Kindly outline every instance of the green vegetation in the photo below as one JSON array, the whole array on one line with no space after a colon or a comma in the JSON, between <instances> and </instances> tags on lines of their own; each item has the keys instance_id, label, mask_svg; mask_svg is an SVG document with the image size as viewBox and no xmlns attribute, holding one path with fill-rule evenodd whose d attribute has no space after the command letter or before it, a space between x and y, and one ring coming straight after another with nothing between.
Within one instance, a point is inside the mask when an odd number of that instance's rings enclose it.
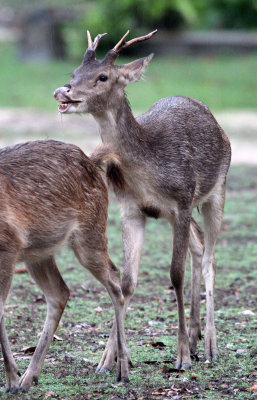
<instances>
[{"instance_id":1,"label":"green vegetation","mask_svg":"<svg viewBox=\"0 0 257 400\"><path fill-rule=\"evenodd\" d=\"M149 0L100 0L96 2L92 1L88 3L88 8L85 13L84 22L90 29L94 28L97 32L101 32L104 25L106 32L112 32L113 39L108 40L117 40L124 32L124 27L128 27L138 34L157 27L171 30L175 30L183 27L215 29L256 29L257 8L254 0L211 0L207 2L204 0L166 0L149 2ZM113 24L113 17L115 17L115 24Z\"/></svg>"},{"instance_id":2,"label":"green vegetation","mask_svg":"<svg viewBox=\"0 0 257 400\"><path fill-rule=\"evenodd\" d=\"M58 264L64 278L71 290L71 297L66 308L57 334L63 341L56 340L52 343L37 386L33 386L28 395L20 395L19 399L46 399L46 392L51 391L49 399L78 400L86 399L103 400L118 399L123 400L142 399L146 400L161 399L225 399L250 400L255 398L255 392L246 389L252 386L255 380L257 328L256 318L257 308L256 302L257 254L256 202L257 188L257 167L232 167L229 174L227 198L223 228L217 244L217 278L215 306L220 358L212 364L204 364L203 349L203 341L199 342L199 362L193 361L193 367L191 371L180 373L173 370L176 352L177 315L174 291L170 288L169 277L169 269L171 256L171 233L169 225L162 221L148 220L146 236L139 276L139 283L126 320L127 341L134 367L130 372L130 384L115 384L115 373L100 375L94 373L104 348L110 328L110 321L113 314L109 298L102 287L78 263L71 252L65 249L58 258ZM46 309L43 298L39 290L27 274L15 274L12 292L6 308L6 323L9 336L12 341L12 348L15 353L27 346L34 346L38 340L37 334L41 331ZM111 195L108 231L110 252L113 259L118 265L122 264L120 221L117 203ZM186 317L189 317L190 291L190 275L188 263L185 290ZM29 361L22 352L16 355L20 371L24 371ZM205 297L202 293L202 326L204 329L205 307ZM0 386L4 385L3 363L0 363ZM14 398L6 395L2 398ZM249 310L256 315L249 314Z\"/></svg>"},{"instance_id":3,"label":"green vegetation","mask_svg":"<svg viewBox=\"0 0 257 400\"><path fill-rule=\"evenodd\" d=\"M178 94L197 98L202 100L214 111L223 109L240 108L257 108L257 99L256 95L257 89L256 73L257 67L257 55L250 55L242 57L233 54L207 57L192 57L188 56L159 58L154 58L145 74L145 80L129 85L127 91L133 109L145 111L159 98ZM56 110L56 102L51 94L58 87L69 81L73 70L77 67L80 61L68 62L53 62L45 64L25 64L15 59L13 46L1 45L1 89L0 106L9 107L26 107ZM119 58L119 63L132 61L131 60Z\"/></svg>"}]
</instances>

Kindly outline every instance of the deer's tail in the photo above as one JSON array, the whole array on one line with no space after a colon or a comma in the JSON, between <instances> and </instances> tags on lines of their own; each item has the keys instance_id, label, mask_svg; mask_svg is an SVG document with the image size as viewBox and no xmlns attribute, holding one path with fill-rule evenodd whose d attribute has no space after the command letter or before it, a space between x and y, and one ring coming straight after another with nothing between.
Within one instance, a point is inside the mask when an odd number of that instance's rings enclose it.
<instances>
[{"instance_id":1,"label":"deer's tail","mask_svg":"<svg viewBox=\"0 0 257 400\"><path fill-rule=\"evenodd\" d=\"M126 185L123 168L120 158L114 151L111 145L107 144L103 144L105 145L100 145L96 147L96 148L90 156L90 158L99 169L106 171L106 175L108 183L112 185L114 190L120 190L118 191L124 190Z\"/></svg>"}]
</instances>

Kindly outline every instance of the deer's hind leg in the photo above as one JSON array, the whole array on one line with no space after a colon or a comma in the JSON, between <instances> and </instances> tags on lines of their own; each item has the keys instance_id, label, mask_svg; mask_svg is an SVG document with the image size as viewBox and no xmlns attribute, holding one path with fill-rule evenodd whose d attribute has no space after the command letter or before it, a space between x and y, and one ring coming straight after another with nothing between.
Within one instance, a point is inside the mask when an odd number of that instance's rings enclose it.
<instances>
[{"instance_id":1,"label":"deer's hind leg","mask_svg":"<svg viewBox=\"0 0 257 400\"><path fill-rule=\"evenodd\" d=\"M12 280L13 272L16 259L16 254L7 251L1 250L0 253L0 322L0 340L4 362L5 365L6 379L7 380L6 385L5 392L9 392L13 394L18 392L19 388L18 373L18 369L15 361L11 351L10 345L5 328L4 323L4 305L9 292Z\"/></svg>"},{"instance_id":2,"label":"deer's hind leg","mask_svg":"<svg viewBox=\"0 0 257 400\"><path fill-rule=\"evenodd\" d=\"M206 294L207 320L205 330L205 357L207 360L218 357L218 352L216 340L216 330L214 320L214 292L216 268L215 255L215 247L217 236L220 230L223 215L225 196L225 183L223 183L217 186L215 191L207 201L202 205L202 212L204 220L204 238L205 246L202 264L203 274L205 280Z\"/></svg>"},{"instance_id":3,"label":"deer's hind leg","mask_svg":"<svg viewBox=\"0 0 257 400\"><path fill-rule=\"evenodd\" d=\"M175 290L177 300L178 316L179 327L178 328L178 347L176 368L181 369L188 369L191 367L191 363L189 347L189 339L185 322L184 303L184 278L186 257L188 249L191 215L191 207L186 207L182 209L179 209L177 214L174 219L173 226L174 235L173 240L173 253L170 274L172 284Z\"/></svg>"},{"instance_id":4,"label":"deer's hind leg","mask_svg":"<svg viewBox=\"0 0 257 400\"><path fill-rule=\"evenodd\" d=\"M50 256L47 258L36 262L28 261L26 264L31 275L35 281L44 293L47 305L47 314L42 334L36 348L35 352L29 365L26 371L20 380L19 384L21 392L27 392L33 382L37 383L44 359L49 348L53 335L57 328L64 309L69 297L69 290L61 276L55 262L54 257Z\"/></svg>"},{"instance_id":5,"label":"deer's hind leg","mask_svg":"<svg viewBox=\"0 0 257 400\"><path fill-rule=\"evenodd\" d=\"M202 260L204 248L204 238L203 233L198 225L194 219L192 218L190 226L189 247L190 256L191 260L191 306L190 311L189 332L189 336L190 350L192 356L196 353L196 348L198 339L201 339L200 307L200 293L202 270Z\"/></svg>"},{"instance_id":6,"label":"deer's hind leg","mask_svg":"<svg viewBox=\"0 0 257 400\"><path fill-rule=\"evenodd\" d=\"M104 285L110 296L114 307L115 315L115 326L116 326L113 339L117 347L117 372L116 376L118 381L128 381L128 354L126 344L123 319L124 305L124 299L121 288L120 279L120 272L110 259L107 250L107 241L105 235L99 235L95 235L96 232L87 232L83 233L76 233L73 238L71 245L75 254L82 265L90 271L95 277L99 281Z\"/></svg>"}]
</instances>

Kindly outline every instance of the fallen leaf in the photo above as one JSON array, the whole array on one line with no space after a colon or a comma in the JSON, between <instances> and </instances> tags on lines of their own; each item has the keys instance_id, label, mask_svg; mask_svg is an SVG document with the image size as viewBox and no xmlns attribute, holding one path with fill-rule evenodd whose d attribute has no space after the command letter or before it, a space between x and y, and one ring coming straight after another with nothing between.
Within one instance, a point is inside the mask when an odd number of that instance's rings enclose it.
<instances>
[{"instance_id":1,"label":"fallen leaf","mask_svg":"<svg viewBox=\"0 0 257 400\"><path fill-rule=\"evenodd\" d=\"M182 391L182 389L180 388L171 388L167 393L168 396L173 396L175 391L176 394L177 393Z\"/></svg>"},{"instance_id":2,"label":"fallen leaf","mask_svg":"<svg viewBox=\"0 0 257 400\"><path fill-rule=\"evenodd\" d=\"M48 391L44 393L44 397L46 398L53 397L58 397L58 396L55 392L51 391Z\"/></svg>"},{"instance_id":3,"label":"fallen leaf","mask_svg":"<svg viewBox=\"0 0 257 400\"><path fill-rule=\"evenodd\" d=\"M161 323L158 321L151 320L153 321L148 321L148 325L151 326L157 325Z\"/></svg>"},{"instance_id":4,"label":"fallen leaf","mask_svg":"<svg viewBox=\"0 0 257 400\"><path fill-rule=\"evenodd\" d=\"M37 303L41 303L41 302L45 303L46 301L45 300L45 296L43 295L39 295L35 298L34 302Z\"/></svg>"},{"instance_id":5,"label":"fallen leaf","mask_svg":"<svg viewBox=\"0 0 257 400\"><path fill-rule=\"evenodd\" d=\"M7 304L6 306L5 304L5 309L13 308L17 308L18 306L18 304Z\"/></svg>"},{"instance_id":6,"label":"fallen leaf","mask_svg":"<svg viewBox=\"0 0 257 400\"><path fill-rule=\"evenodd\" d=\"M165 392L161 392L160 391L156 392L152 392L152 395L165 395Z\"/></svg>"},{"instance_id":7,"label":"fallen leaf","mask_svg":"<svg viewBox=\"0 0 257 400\"><path fill-rule=\"evenodd\" d=\"M250 391L250 390L257 391L257 384L256 384L252 386L245 389L245 390Z\"/></svg>"},{"instance_id":8,"label":"fallen leaf","mask_svg":"<svg viewBox=\"0 0 257 400\"><path fill-rule=\"evenodd\" d=\"M161 368L160 372L161 370L161 372L166 374L173 373L183 373L186 371L184 370L180 370L175 368L171 368L165 365Z\"/></svg>"},{"instance_id":9,"label":"fallen leaf","mask_svg":"<svg viewBox=\"0 0 257 400\"><path fill-rule=\"evenodd\" d=\"M25 355L21 353L17 352L18 353L13 353L14 358L25 359L23 360L28 360L32 358L32 354L34 353L32 353L29 355Z\"/></svg>"},{"instance_id":10,"label":"fallen leaf","mask_svg":"<svg viewBox=\"0 0 257 400\"><path fill-rule=\"evenodd\" d=\"M142 361L146 364L150 364L150 365L158 363L156 360L145 360L147 361Z\"/></svg>"},{"instance_id":11,"label":"fallen leaf","mask_svg":"<svg viewBox=\"0 0 257 400\"><path fill-rule=\"evenodd\" d=\"M65 340L64 339L60 337L55 334L53 337L53 340L61 341Z\"/></svg>"},{"instance_id":12,"label":"fallen leaf","mask_svg":"<svg viewBox=\"0 0 257 400\"><path fill-rule=\"evenodd\" d=\"M253 311L249 310L245 310L241 312L239 312L239 314L246 315L255 315L255 313Z\"/></svg>"},{"instance_id":13,"label":"fallen leaf","mask_svg":"<svg viewBox=\"0 0 257 400\"><path fill-rule=\"evenodd\" d=\"M26 273L28 272L26 268L27 267L19 267L21 268L16 268L14 272L15 273L17 274Z\"/></svg>"},{"instance_id":14,"label":"fallen leaf","mask_svg":"<svg viewBox=\"0 0 257 400\"><path fill-rule=\"evenodd\" d=\"M152 340L151 342L150 340L150 344L154 347L159 348L167 347L166 346L163 342L159 341L156 341L156 342Z\"/></svg>"},{"instance_id":15,"label":"fallen leaf","mask_svg":"<svg viewBox=\"0 0 257 400\"><path fill-rule=\"evenodd\" d=\"M245 349L240 348L236 350L237 355L238 354L242 354L247 353L247 350Z\"/></svg>"},{"instance_id":16,"label":"fallen leaf","mask_svg":"<svg viewBox=\"0 0 257 400\"><path fill-rule=\"evenodd\" d=\"M101 313L103 311L102 307L99 306L95 308L94 311L98 313Z\"/></svg>"},{"instance_id":17,"label":"fallen leaf","mask_svg":"<svg viewBox=\"0 0 257 400\"><path fill-rule=\"evenodd\" d=\"M250 375L257 376L257 371L255 371Z\"/></svg>"},{"instance_id":18,"label":"fallen leaf","mask_svg":"<svg viewBox=\"0 0 257 400\"><path fill-rule=\"evenodd\" d=\"M26 347L21 350L23 353L24 354L33 354L35 352L36 346L29 346L31 347Z\"/></svg>"}]
</instances>

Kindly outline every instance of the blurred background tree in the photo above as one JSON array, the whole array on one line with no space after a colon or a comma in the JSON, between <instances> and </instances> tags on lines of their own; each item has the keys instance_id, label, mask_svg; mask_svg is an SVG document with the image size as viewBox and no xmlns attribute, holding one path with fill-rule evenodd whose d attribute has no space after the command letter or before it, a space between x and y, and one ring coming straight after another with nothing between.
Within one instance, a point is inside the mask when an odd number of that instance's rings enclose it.
<instances>
[{"instance_id":1,"label":"blurred background tree","mask_svg":"<svg viewBox=\"0 0 257 400\"><path fill-rule=\"evenodd\" d=\"M157 28L168 33L186 30L208 30L212 29L251 30L257 28L257 0L251 0L134 0L75 0L71 1L67 0L42 0L38 1L30 0L0 0L0 4L13 8L25 19L29 20L29 15L35 13L35 10L45 10L55 16L55 23L53 18L52 25L56 24L51 30L61 32L67 46L67 53L70 58L77 58L85 48L86 42L86 35L80 35L86 28L90 30L93 36L100 32L108 32L109 34L101 44L101 48L105 50L117 42L127 29L131 30L135 36ZM62 54L66 53L64 48Z\"/></svg>"},{"instance_id":2,"label":"blurred background tree","mask_svg":"<svg viewBox=\"0 0 257 400\"><path fill-rule=\"evenodd\" d=\"M256 97L253 87L255 80L257 58L255 54L257 47L257 6L256 0L84 0L0 0L0 39L2 82L2 89L5 94L0 102L12 106L30 105L52 109L56 107L54 99L49 100L49 93L58 85L69 80L70 73L80 61L87 46L86 29L94 36L99 33L108 32L97 50L99 60L105 51L115 44L127 30L131 30L131 37L144 34L158 27L158 34L150 41L141 46L133 46L128 50L144 54L153 52L158 56L151 63L148 74L150 84L144 88L144 101L142 102L143 81L128 89L132 106L139 109L143 103L148 108L156 98L179 93L187 96L198 97L215 109L243 107L256 107ZM1 28L9 25L9 41L4 39ZM125 50L117 62L123 62L127 54ZM34 49L34 55L29 51ZM250 49L252 54L248 56Z\"/></svg>"},{"instance_id":3,"label":"blurred background tree","mask_svg":"<svg viewBox=\"0 0 257 400\"><path fill-rule=\"evenodd\" d=\"M132 29L137 34L158 27L159 29L174 30L185 28L200 29L251 29L256 28L257 14L257 2L254 0L182 0L161 0L157 1L149 0L99 0L96 2L88 2L88 8L84 18L84 24L92 29L96 32L101 32L103 29L112 34L113 41L118 39L124 32L128 28Z\"/></svg>"}]
</instances>

